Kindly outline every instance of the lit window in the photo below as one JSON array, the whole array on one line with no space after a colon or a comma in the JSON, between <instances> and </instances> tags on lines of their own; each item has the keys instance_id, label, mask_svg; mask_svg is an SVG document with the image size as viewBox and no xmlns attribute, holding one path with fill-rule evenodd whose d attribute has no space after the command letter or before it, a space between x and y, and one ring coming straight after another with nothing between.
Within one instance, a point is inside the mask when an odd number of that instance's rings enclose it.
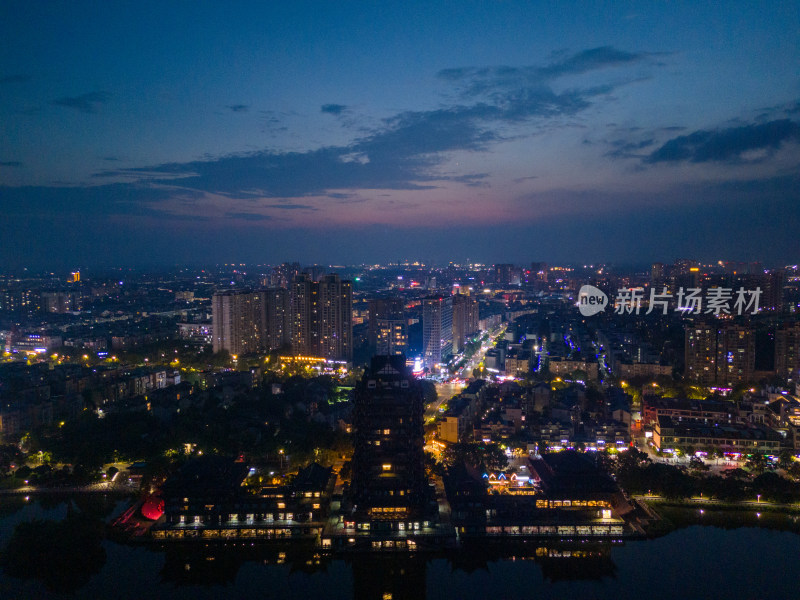
<instances>
[{"instance_id":1,"label":"lit window","mask_svg":"<svg viewBox=\"0 0 800 600\"><path fill-rule=\"evenodd\" d=\"M390 464L383 464L382 466L382 470L385 471L391 471L392 465Z\"/></svg>"}]
</instances>

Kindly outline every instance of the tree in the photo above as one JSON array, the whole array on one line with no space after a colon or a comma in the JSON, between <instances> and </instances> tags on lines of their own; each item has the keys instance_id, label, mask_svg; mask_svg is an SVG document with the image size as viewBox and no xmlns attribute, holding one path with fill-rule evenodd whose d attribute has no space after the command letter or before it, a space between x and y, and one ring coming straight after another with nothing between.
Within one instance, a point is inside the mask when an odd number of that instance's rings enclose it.
<instances>
[{"instance_id":1,"label":"tree","mask_svg":"<svg viewBox=\"0 0 800 600\"><path fill-rule=\"evenodd\" d=\"M210 361L211 366L219 368L224 367L230 366L232 357L228 351L223 349L218 352L214 353Z\"/></svg>"},{"instance_id":2,"label":"tree","mask_svg":"<svg viewBox=\"0 0 800 600\"><path fill-rule=\"evenodd\" d=\"M780 452L778 459L778 467L786 471L789 469L794 462L793 458L793 454L789 449L785 449Z\"/></svg>"},{"instance_id":3,"label":"tree","mask_svg":"<svg viewBox=\"0 0 800 600\"><path fill-rule=\"evenodd\" d=\"M752 454L747 460L745 466L753 473L757 475L764 473L767 468L767 461L766 457L762 454Z\"/></svg>"},{"instance_id":4,"label":"tree","mask_svg":"<svg viewBox=\"0 0 800 600\"><path fill-rule=\"evenodd\" d=\"M438 396L435 385L433 382L426 380L421 380L420 383L423 390L424 400L425 403L428 404L435 402L437 400Z\"/></svg>"},{"instance_id":5,"label":"tree","mask_svg":"<svg viewBox=\"0 0 800 600\"><path fill-rule=\"evenodd\" d=\"M743 469L737 467L737 468L732 469L725 472L726 479L732 480L736 480L741 481L749 479L749 474Z\"/></svg>"},{"instance_id":6,"label":"tree","mask_svg":"<svg viewBox=\"0 0 800 600\"><path fill-rule=\"evenodd\" d=\"M452 466L459 463L465 463L477 467L493 471L502 470L507 466L508 460L504 452L498 444L491 443L487 444L483 443L459 443L452 444L445 449L443 457L443 462L448 466Z\"/></svg>"},{"instance_id":7,"label":"tree","mask_svg":"<svg viewBox=\"0 0 800 600\"><path fill-rule=\"evenodd\" d=\"M689 470L695 475L706 472L710 470L709 466L705 464L703 460L696 456L692 456L689 463Z\"/></svg>"},{"instance_id":8,"label":"tree","mask_svg":"<svg viewBox=\"0 0 800 600\"><path fill-rule=\"evenodd\" d=\"M800 481L800 462L792 461L792 463L787 470L787 474L791 477L796 481Z\"/></svg>"}]
</instances>

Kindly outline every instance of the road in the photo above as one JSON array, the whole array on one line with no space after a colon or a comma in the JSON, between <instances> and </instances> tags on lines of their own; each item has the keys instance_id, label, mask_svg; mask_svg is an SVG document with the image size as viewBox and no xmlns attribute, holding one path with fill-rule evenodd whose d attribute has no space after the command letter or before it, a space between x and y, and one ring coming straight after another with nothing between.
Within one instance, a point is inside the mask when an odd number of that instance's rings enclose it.
<instances>
[{"instance_id":1,"label":"road","mask_svg":"<svg viewBox=\"0 0 800 600\"><path fill-rule=\"evenodd\" d=\"M466 385L465 383L436 383L437 399L436 401L427 406L424 416L425 423L431 422L436 419L440 414L439 410L442 405L447 403L450 399L459 394ZM484 343L479 351L475 353L465 366L456 373L456 376L464 382L472 378L472 372L475 367L484 360L486 352L493 347L492 341L504 332L508 324L504 324L489 333L489 341Z\"/></svg>"},{"instance_id":2,"label":"road","mask_svg":"<svg viewBox=\"0 0 800 600\"><path fill-rule=\"evenodd\" d=\"M439 410L442 405L447 403L452 398L461 392L466 384L436 383L437 400L427 406L424 415L424 421L427 423L436 419L440 414Z\"/></svg>"},{"instance_id":3,"label":"road","mask_svg":"<svg viewBox=\"0 0 800 600\"><path fill-rule=\"evenodd\" d=\"M499 327L489 332L489 340L483 343L480 350L473 355L464 367L463 367L458 371L457 376L463 379L468 379L472 377L472 372L484 359L486 352L493 347L493 341L499 336L505 333L507 326L506 322Z\"/></svg>"}]
</instances>

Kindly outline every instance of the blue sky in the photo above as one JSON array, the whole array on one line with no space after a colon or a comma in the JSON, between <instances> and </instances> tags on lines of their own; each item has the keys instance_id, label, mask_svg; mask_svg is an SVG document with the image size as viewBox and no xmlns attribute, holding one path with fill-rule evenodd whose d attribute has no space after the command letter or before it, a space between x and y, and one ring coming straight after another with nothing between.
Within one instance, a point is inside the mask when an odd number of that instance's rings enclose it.
<instances>
[{"instance_id":1,"label":"blue sky","mask_svg":"<svg viewBox=\"0 0 800 600\"><path fill-rule=\"evenodd\" d=\"M679 256L797 262L800 203L800 12L798 3L713 3L321 2L263 3L34 3L8 2L0 5L0 212L0 260L9 265L144 264L187 262L368 262L393 259L513 261L668 260Z\"/></svg>"}]
</instances>

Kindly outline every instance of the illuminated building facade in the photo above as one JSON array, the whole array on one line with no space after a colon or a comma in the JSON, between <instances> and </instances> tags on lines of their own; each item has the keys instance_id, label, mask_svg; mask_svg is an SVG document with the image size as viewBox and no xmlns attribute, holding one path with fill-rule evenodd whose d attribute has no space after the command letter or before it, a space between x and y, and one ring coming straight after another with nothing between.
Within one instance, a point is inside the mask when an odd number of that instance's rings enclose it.
<instances>
[{"instance_id":1,"label":"illuminated building facade","mask_svg":"<svg viewBox=\"0 0 800 600\"><path fill-rule=\"evenodd\" d=\"M454 353L460 352L464 348L465 342L479 332L479 317L477 300L465 294L458 294L452 297L453 306L452 319L453 334L452 339L453 348L452 349Z\"/></svg>"},{"instance_id":2,"label":"illuminated building facade","mask_svg":"<svg viewBox=\"0 0 800 600\"><path fill-rule=\"evenodd\" d=\"M290 342L290 316L289 291L284 288L270 288L257 292L261 295L262 325L264 340L264 350L270 350L280 348Z\"/></svg>"},{"instance_id":3,"label":"illuminated building facade","mask_svg":"<svg viewBox=\"0 0 800 600\"><path fill-rule=\"evenodd\" d=\"M687 325L685 332L685 354L686 376L687 380L706 386L710 386L716 384L717 334L716 327L705 323L698 323Z\"/></svg>"},{"instance_id":4,"label":"illuminated building facade","mask_svg":"<svg viewBox=\"0 0 800 600\"><path fill-rule=\"evenodd\" d=\"M402 530L418 528L427 502L427 482L424 469L423 391L406 366L404 355L374 356L371 365L356 388L353 421L355 434L352 467L351 497L355 510L357 525L370 530Z\"/></svg>"},{"instance_id":5,"label":"illuminated building facade","mask_svg":"<svg viewBox=\"0 0 800 600\"><path fill-rule=\"evenodd\" d=\"M292 351L296 354L316 356L332 360L352 361L352 286L350 281L343 281L336 274L322 276L319 281L313 281L308 273L296 277L292 284L289 297L290 315L290 336Z\"/></svg>"},{"instance_id":6,"label":"illuminated building facade","mask_svg":"<svg viewBox=\"0 0 800 600\"><path fill-rule=\"evenodd\" d=\"M685 351L686 375L688 380L705 386L717 385L727 387L732 387L740 383L746 383L752 380L755 366L755 343L753 330L745 326L729 324L719 327L707 323L697 322L686 327L685 336Z\"/></svg>"},{"instance_id":7,"label":"illuminated building facade","mask_svg":"<svg viewBox=\"0 0 800 600\"><path fill-rule=\"evenodd\" d=\"M403 300L399 298L382 298L369 301L369 338L370 344L376 354L385 355L404 354L408 348L408 329Z\"/></svg>"},{"instance_id":8,"label":"illuminated building facade","mask_svg":"<svg viewBox=\"0 0 800 600\"><path fill-rule=\"evenodd\" d=\"M453 297L434 297L423 299L423 361L425 366L431 368L444 361L453 351Z\"/></svg>"},{"instance_id":9,"label":"illuminated building facade","mask_svg":"<svg viewBox=\"0 0 800 600\"><path fill-rule=\"evenodd\" d=\"M776 371L779 376L797 381L800 376L800 324L780 328L776 331L775 342L775 365Z\"/></svg>"},{"instance_id":10,"label":"illuminated building facade","mask_svg":"<svg viewBox=\"0 0 800 600\"><path fill-rule=\"evenodd\" d=\"M227 351L232 355L239 355L257 352L262 349L262 319L261 296L257 293L237 290L223 292L214 294L212 298L213 348L214 352Z\"/></svg>"}]
</instances>

